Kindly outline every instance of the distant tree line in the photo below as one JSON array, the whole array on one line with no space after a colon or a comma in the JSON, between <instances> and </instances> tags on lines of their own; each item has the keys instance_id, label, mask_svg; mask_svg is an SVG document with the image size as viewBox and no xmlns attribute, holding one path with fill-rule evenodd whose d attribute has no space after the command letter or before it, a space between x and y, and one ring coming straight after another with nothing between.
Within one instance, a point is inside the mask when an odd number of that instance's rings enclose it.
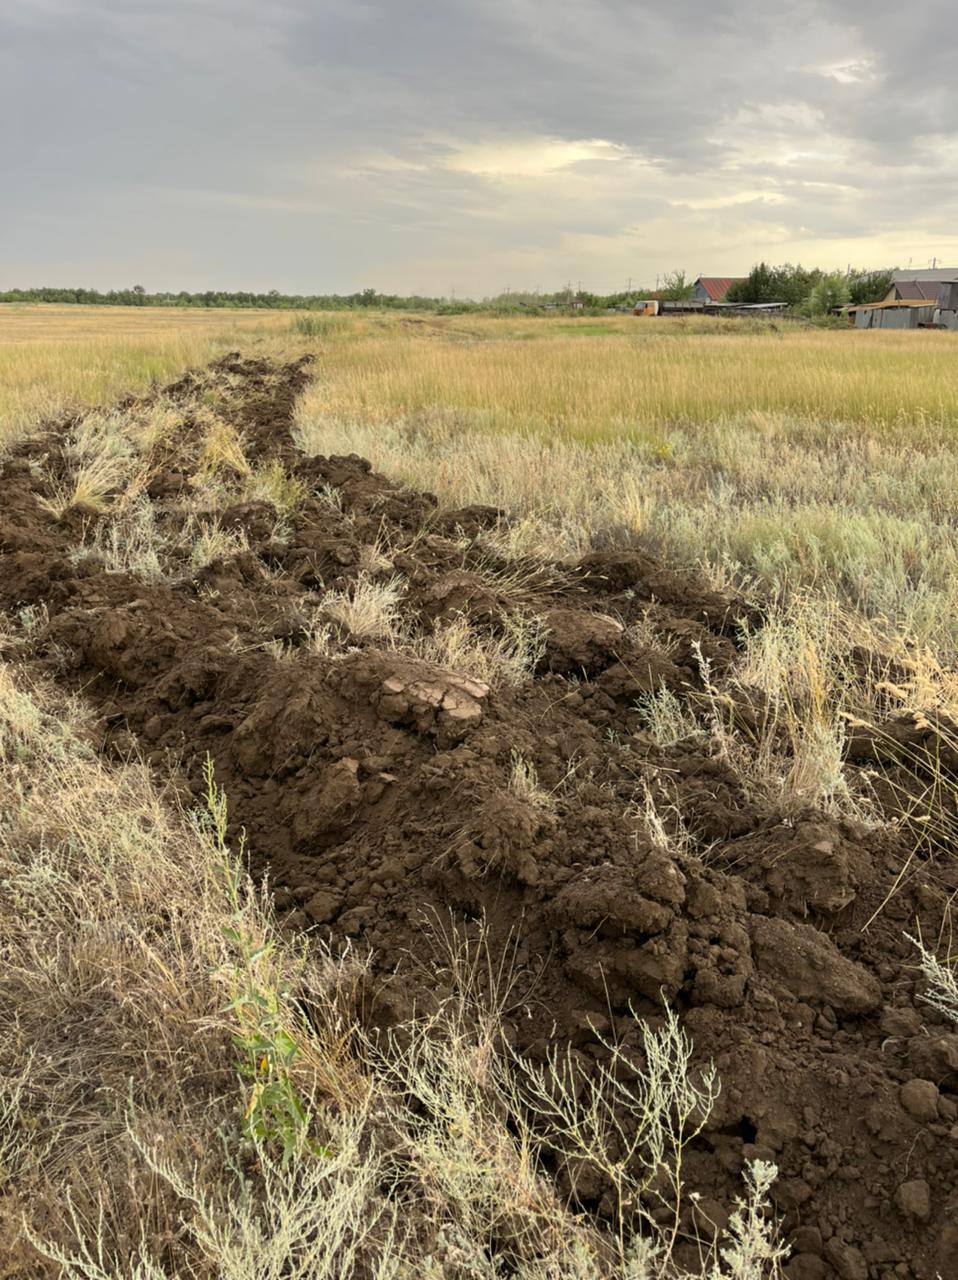
<instances>
[{"instance_id":1,"label":"distant tree line","mask_svg":"<svg viewBox=\"0 0 958 1280\"><path fill-rule=\"evenodd\" d=\"M573 306L592 312L628 305L638 296L634 291L602 296L585 290L562 289L551 293L532 291L507 291L480 301L419 295L393 295L368 288L349 294L287 294L274 290L263 293L241 291L167 292L148 293L141 285L127 289L104 291L85 288L34 288L0 291L0 303L45 303L122 306L187 307L321 311L352 310L365 308L448 314L491 312L506 314L545 312L552 309Z\"/></svg>"},{"instance_id":2,"label":"distant tree line","mask_svg":"<svg viewBox=\"0 0 958 1280\"><path fill-rule=\"evenodd\" d=\"M294 295L272 290L265 293L211 290L193 293L185 291L148 293L140 284L127 289L101 291L96 289L43 287L0 291L0 302L35 302L84 305L186 307L298 310L349 310L365 307L431 312L442 306L467 309L480 305L470 302L450 303L446 300L416 295L410 296L382 294L371 288L346 295Z\"/></svg>"},{"instance_id":3,"label":"distant tree line","mask_svg":"<svg viewBox=\"0 0 958 1280\"><path fill-rule=\"evenodd\" d=\"M556 307L576 305L587 310L601 310L619 303L623 304L636 295L623 293L607 297L582 290L573 291L566 289L550 293L508 291L480 301L419 295L393 295L368 288L349 294L286 294L274 289L264 293L242 291L164 292L148 293L140 284L127 289L103 291L93 289L43 287L0 291L0 303L44 303L123 306L184 307L321 311L352 310L365 308L448 314L476 312L516 313L545 311Z\"/></svg>"},{"instance_id":4,"label":"distant tree line","mask_svg":"<svg viewBox=\"0 0 958 1280\"><path fill-rule=\"evenodd\" d=\"M184 307L329 311L369 308L445 314L492 312L497 314L540 313L571 307L595 315L614 308L630 308L640 297L679 301L693 296L694 284L682 270L667 273L656 291L629 290L605 295L569 288L550 293L508 291L481 301L413 295L386 294L369 287L350 294L286 294L274 289L264 293L244 291L163 292L149 293L140 285L118 290L43 287L0 291L0 303L43 303L155 307ZM814 317L828 314L836 306L882 300L891 286L891 270L831 274L788 264L773 266L763 262L754 267L746 279L731 286L727 301L742 303L785 302L793 311Z\"/></svg>"}]
</instances>

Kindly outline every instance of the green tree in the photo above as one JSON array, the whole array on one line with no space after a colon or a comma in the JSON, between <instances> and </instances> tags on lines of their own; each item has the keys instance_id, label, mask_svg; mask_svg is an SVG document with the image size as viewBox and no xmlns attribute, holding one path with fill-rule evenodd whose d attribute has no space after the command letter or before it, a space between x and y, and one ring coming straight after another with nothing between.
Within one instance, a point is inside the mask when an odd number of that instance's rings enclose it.
<instances>
[{"instance_id":1,"label":"green tree","mask_svg":"<svg viewBox=\"0 0 958 1280\"><path fill-rule=\"evenodd\" d=\"M772 296L773 271L771 267L763 261L753 267L746 278L733 284L727 293L726 300L733 303L750 304L780 300Z\"/></svg>"},{"instance_id":2,"label":"green tree","mask_svg":"<svg viewBox=\"0 0 958 1280\"><path fill-rule=\"evenodd\" d=\"M824 276L814 285L805 303L805 309L808 315L814 318L821 318L848 304L850 293L847 277L839 272Z\"/></svg>"},{"instance_id":3,"label":"green tree","mask_svg":"<svg viewBox=\"0 0 958 1280\"><path fill-rule=\"evenodd\" d=\"M857 305L881 301L886 297L893 283L893 271L889 269L853 272L849 277L849 300L853 305Z\"/></svg>"},{"instance_id":4,"label":"green tree","mask_svg":"<svg viewBox=\"0 0 958 1280\"><path fill-rule=\"evenodd\" d=\"M663 285L657 290L659 299L673 301L682 301L690 299L694 293L694 282L688 281L684 270L677 270L665 274Z\"/></svg>"},{"instance_id":5,"label":"green tree","mask_svg":"<svg viewBox=\"0 0 958 1280\"><path fill-rule=\"evenodd\" d=\"M747 278L731 287L728 297L729 301L748 304L776 302L783 302L790 308L797 309L803 306L814 288L824 276L822 271L787 263L775 267L763 262L753 267Z\"/></svg>"}]
</instances>

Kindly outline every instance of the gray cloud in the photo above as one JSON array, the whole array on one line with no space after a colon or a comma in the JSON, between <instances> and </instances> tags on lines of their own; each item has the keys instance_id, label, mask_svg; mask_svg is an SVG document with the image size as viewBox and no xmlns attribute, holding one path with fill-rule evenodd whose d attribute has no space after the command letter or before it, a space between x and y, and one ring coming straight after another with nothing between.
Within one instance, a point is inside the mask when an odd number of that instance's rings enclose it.
<instances>
[{"instance_id":1,"label":"gray cloud","mask_svg":"<svg viewBox=\"0 0 958 1280\"><path fill-rule=\"evenodd\" d=\"M835 264L958 258L954 162L958 155L958 89L950 73L957 40L951 0L918 0L906 9L884 0L727 0L583 0L565 7L546 0L157 0L20 0L0 16L0 283L143 283L150 287L394 288L485 293L510 285L550 287L570 276L605 290L674 267L717 272L745 270L759 256Z\"/></svg>"}]
</instances>

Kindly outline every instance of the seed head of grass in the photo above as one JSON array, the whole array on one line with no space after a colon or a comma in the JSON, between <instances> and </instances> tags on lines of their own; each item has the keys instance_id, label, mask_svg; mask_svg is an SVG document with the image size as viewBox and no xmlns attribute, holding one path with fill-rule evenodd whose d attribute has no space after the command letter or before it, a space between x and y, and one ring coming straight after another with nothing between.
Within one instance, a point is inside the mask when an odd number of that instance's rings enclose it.
<instances>
[{"instance_id":1,"label":"seed head of grass","mask_svg":"<svg viewBox=\"0 0 958 1280\"><path fill-rule=\"evenodd\" d=\"M550 812L555 811L556 801L552 793L545 791L540 784L536 767L533 762L514 749L510 756L509 788L519 799L533 807Z\"/></svg>"},{"instance_id":2,"label":"seed head of grass","mask_svg":"<svg viewBox=\"0 0 958 1280\"><path fill-rule=\"evenodd\" d=\"M397 642L402 630L401 604L406 588L405 579L396 574L385 581L377 581L362 572L350 590L328 592L321 600L322 613L329 620L339 624L355 637L377 639L393 645Z\"/></svg>"}]
</instances>

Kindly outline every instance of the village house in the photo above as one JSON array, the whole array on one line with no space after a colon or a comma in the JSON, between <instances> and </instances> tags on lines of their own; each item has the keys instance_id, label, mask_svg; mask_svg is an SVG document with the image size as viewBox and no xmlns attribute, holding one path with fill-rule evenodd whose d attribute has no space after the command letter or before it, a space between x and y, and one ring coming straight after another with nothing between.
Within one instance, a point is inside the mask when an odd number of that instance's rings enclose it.
<instances>
[{"instance_id":1,"label":"village house","mask_svg":"<svg viewBox=\"0 0 958 1280\"><path fill-rule=\"evenodd\" d=\"M891 288L885 298L885 302L902 301L925 301L942 305L942 287L946 286L944 303L952 301L952 292L958 284L958 268L938 268L925 270L901 270L893 272Z\"/></svg>"},{"instance_id":2,"label":"village house","mask_svg":"<svg viewBox=\"0 0 958 1280\"><path fill-rule=\"evenodd\" d=\"M692 299L707 305L724 303L727 299L727 294L733 285L742 282L745 278L725 277L700 277L696 279Z\"/></svg>"}]
</instances>

